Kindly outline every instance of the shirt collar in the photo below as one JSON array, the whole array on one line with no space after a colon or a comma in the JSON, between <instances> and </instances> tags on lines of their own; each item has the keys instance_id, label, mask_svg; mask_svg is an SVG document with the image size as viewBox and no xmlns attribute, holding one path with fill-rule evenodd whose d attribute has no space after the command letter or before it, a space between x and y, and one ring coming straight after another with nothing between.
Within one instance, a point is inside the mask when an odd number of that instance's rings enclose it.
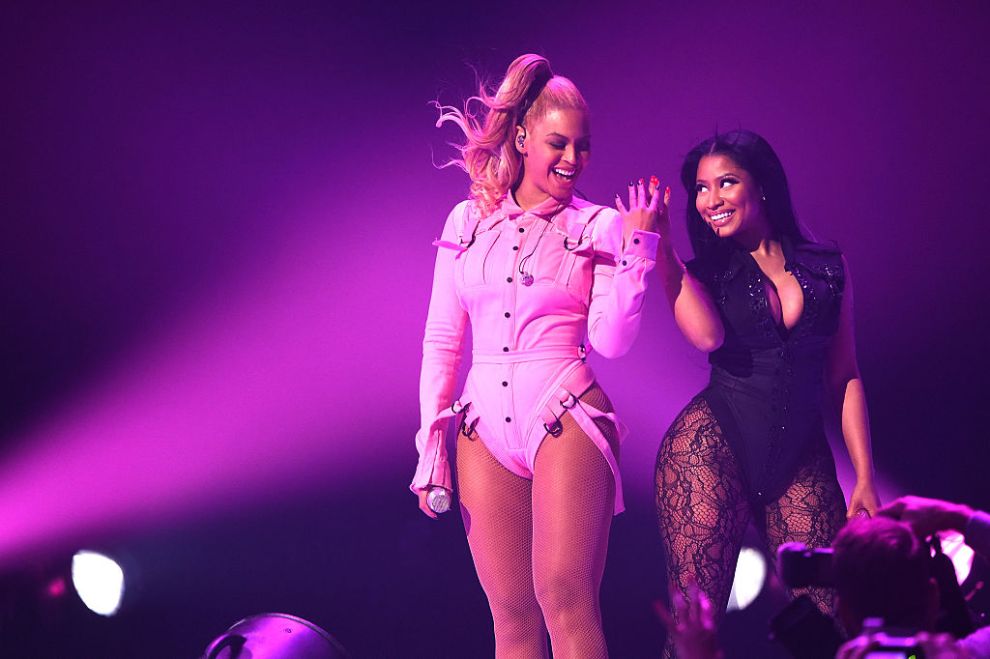
<instances>
[{"instance_id":1,"label":"shirt collar","mask_svg":"<svg viewBox=\"0 0 990 659\"><path fill-rule=\"evenodd\" d=\"M529 213L547 219L571 204L571 200L562 205L560 202L552 197L549 197L527 211L523 209L517 204L511 191L503 199L500 209L506 216L511 219L528 212Z\"/></svg>"}]
</instances>

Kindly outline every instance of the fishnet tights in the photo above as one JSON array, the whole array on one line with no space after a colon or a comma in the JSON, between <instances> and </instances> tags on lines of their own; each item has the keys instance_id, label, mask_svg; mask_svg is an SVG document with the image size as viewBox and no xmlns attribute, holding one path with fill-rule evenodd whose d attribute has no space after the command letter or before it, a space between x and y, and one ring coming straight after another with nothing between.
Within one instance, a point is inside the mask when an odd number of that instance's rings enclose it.
<instances>
[{"instance_id":1,"label":"fishnet tights","mask_svg":"<svg viewBox=\"0 0 990 659\"><path fill-rule=\"evenodd\" d=\"M516 476L499 464L481 441L458 434L456 462L462 515L479 580L488 598L493 617L497 659L548 657L547 638L548 630L555 659L607 657L600 610L599 597L615 494L614 478L601 452L567 413L562 419L563 431L559 437L546 436L536 457L533 481ZM580 399L606 412L613 407L597 384L582 395ZM618 456L615 426L603 418L595 421Z\"/></svg>"},{"instance_id":2,"label":"fishnet tights","mask_svg":"<svg viewBox=\"0 0 990 659\"><path fill-rule=\"evenodd\" d=\"M779 498L755 509L747 495L741 470L707 402L696 396L671 425L658 452L656 470L656 501L660 531L667 559L668 584L686 595L689 584L694 581L712 602L717 619L723 615L728 601L743 533L755 514L760 516L756 523L763 530L769 553L774 559L778 547L786 541L799 541L813 547L828 546L846 519L844 499L836 479L831 454L825 442L815 445L805 458L788 488ZM824 613L833 613L832 592L827 589L803 589L792 594L807 593ZM674 657L673 646L668 637L663 656Z\"/></svg>"}]
</instances>

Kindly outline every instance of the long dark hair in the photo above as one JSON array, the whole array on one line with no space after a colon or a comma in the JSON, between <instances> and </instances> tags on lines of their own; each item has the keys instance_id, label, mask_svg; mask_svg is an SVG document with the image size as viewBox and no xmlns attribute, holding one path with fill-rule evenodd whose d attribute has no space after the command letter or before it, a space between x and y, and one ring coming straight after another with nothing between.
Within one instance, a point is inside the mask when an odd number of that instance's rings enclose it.
<instances>
[{"instance_id":1,"label":"long dark hair","mask_svg":"<svg viewBox=\"0 0 990 659\"><path fill-rule=\"evenodd\" d=\"M697 191L696 186L698 165L704 156L717 154L726 156L751 175L762 191L765 198L764 209L772 231L776 237L789 237L794 244L812 242L801 230L793 208L786 176L779 158L766 140L754 132L743 129L738 129L706 139L691 150L685 158L681 171L681 179L688 196L687 211L687 230L695 257L702 258L710 257L728 248L727 241L719 239L701 217L696 206Z\"/></svg>"}]
</instances>

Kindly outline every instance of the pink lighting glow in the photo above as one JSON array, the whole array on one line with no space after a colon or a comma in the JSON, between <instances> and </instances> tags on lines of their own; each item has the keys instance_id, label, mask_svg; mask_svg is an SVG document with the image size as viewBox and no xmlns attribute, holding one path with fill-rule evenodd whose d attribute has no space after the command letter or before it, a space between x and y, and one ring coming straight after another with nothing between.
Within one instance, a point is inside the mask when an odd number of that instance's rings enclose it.
<instances>
[{"instance_id":1,"label":"pink lighting glow","mask_svg":"<svg viewBox=\"0 0 990 659\"><path fill-rule=\"evenodd\" d=\"M408 419L406 450L376 451L397 432L366 443L366 422L381 403L375 381L392 382L387 370L403 360L379 348L395 340L384 336L396 327L348 320L363 304L349 299L354 289L335 285L353 271L352 258L336 249L332 232L316 234L311 230L278 252L283 255L240 282L234 291L200 307L119 362L115 369L19 440L20 452L6 458L0 483L0 507L8 512L0 539L0 563L36 547L119 525L156 525L179 516L187 519L251 499L282 497L302 487L346 485L371 463L412 457L413 419ZM412 346L403 358L410 366L417 358Z\"/></svg>"}]
</instances>

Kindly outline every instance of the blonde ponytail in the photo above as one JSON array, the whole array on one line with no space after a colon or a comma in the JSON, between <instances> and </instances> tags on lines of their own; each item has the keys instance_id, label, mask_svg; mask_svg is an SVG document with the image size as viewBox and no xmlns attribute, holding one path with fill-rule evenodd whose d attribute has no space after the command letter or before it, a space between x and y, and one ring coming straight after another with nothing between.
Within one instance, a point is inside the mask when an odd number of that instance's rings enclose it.
<instances>
[{"instance_id":1,"label":"blonde ponytail","mask_svg":"<svg viewBox=\"0 0 990 659\"><path fill-rule=\"evenodd\" d=\"M462 157L447 162L443 166L457 165L471 177L470 197L475 200L483 217L491 214L510 190L518 183L522 173L522 157L513 144L517 125L528 127L552 109L579 109L587 112L587 104L573 83L563 76L554 76L547 59L539 55L525 54L515 59L508 68L505 76L494 95L489 94L484 84L479 84L479 94L468 98L463 109L437 104L440 113L437 128L450 121L459 127L466 138L463 144L455 145Z\"/></svg>"}]
</instances>

